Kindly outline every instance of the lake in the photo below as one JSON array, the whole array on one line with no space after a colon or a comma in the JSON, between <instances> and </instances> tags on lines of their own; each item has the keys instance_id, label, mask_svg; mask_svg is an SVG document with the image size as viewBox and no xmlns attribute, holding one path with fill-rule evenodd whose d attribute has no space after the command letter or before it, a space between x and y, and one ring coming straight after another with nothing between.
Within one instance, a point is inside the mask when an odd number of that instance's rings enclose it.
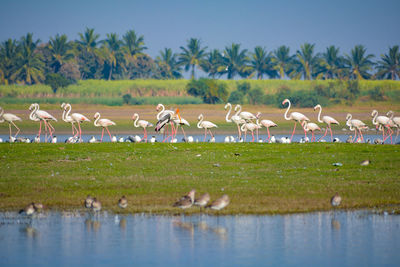
<instances>
[{"instance_id":1,"label":"lake","mask_svg":"<svg viewBox=\"0 0 400 267\"><path fill-rule=\"evenodd\" d=\"M383 216L369 211L338 211L283 215L241 216L211 216L205 215L183 216L166 216L139 214L135 215L116 215L105 212L95 215L82 212L52 212L35 215L31 218L19 215L15 212L0 212L0 266L23 266L27 265L54 266L132 265L139 266L325 266L375 266L379 265L392 266L400 266L400 215L392 215L389 209Z\"/></svg>"}]
</instances>

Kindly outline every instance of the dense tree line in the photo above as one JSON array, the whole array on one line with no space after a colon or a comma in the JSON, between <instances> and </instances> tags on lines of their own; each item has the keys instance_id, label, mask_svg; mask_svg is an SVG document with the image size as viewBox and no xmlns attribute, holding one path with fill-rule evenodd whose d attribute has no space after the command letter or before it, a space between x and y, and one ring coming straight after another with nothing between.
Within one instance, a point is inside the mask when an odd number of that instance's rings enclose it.
<instances>
[{"instance_id":1,"label":"dense tree line","mask_svg":"<svg viewBox=\"0 0 400 267\"><path fill-rule=\"evenodd\" d=\"M67 36L58 34L45 43L35 39L30 32L18 40L8 39L0 44L0 84L11 84L15 83L32 84L45 82L54 85L54 89L61 86L80 79L104 79L109 80L146 78L161 79L180 79L184 71L190 71L191 77L195 77L196 69L200 69L212 79L223 77L229 79L239 78L274 79L335 79L348 80L371 79L400 79L400 54L398 45L389 48L388 53L375 60L375 56L367 53L367 49L362 45L357 45L347 54L341 54L339 48L334 46L327 47L324 53L315 53L315 44L306 43L301 45L300 49L292 53L288 47L283 45L272 51L268 51L263 47L257 45L252 52L241 48L240 44L233 43L222 51L215 49L208 49L199 39L191 38L185 46L181 46L179 52L174 53L171 48L164 48L154 60L146 52L144 37L129 29L121 38L115 33L108 33L103 41L94 29L86 28L84 32L79 34L79 40L68 40Z\"/></svg>"}]
</instances>

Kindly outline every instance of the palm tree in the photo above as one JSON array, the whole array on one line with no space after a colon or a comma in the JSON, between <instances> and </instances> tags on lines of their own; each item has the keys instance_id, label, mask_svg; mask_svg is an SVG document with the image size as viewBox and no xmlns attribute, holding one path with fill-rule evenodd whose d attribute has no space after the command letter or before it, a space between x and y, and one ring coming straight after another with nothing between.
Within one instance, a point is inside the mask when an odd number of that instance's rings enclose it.
<instances>
[{"instance_id":1,"label":"palm tree","mask_svg":"<svg viewBox=\"0 0 400 267\"><path fill-rule=\"evenodd\" d=\"M177 60L177 55L173 53L171 48L165 48L164 51L160 51L160 56L157 56L156 61L160 69L161 75L164 78L168 79L172 78L173 79L177 79L182 78L181 70Z\"/></svg>"},{"instance_id":2,"label":"palm tree","mask_svg":"<svg viewBox=\"0 0 400 267\"><path fill-rule=\"evenodd\" d=\"M191 78L194 79L195 75L195 67L200 65L205 56L206 51L207 47L201 48L201 43L200 39L192 38L188 41L187 48L186 48L182 46L179 48L183 51L179 55L179 63L185 67L185 71L189 71L191 67L192 70L191 73Z\"/></svg>"},{"instance_id":3,"label":"palm tree","mask_svg":"<svg viewBox=\"0 0 400 267\"><path fill-rule=\"evenodd\" d=\"M103 45L102 48L103 57L109 66L108 75L108 80L111 80L112 74L114 69L116 69L118 62L118 56L120 52L120 48L122 44L122 40L119 40L118 35L115 33L110 33L106 35L107 37L106 39L102 41Z\"/></svg>"},{"instance_id":4,"label":"palm tree","mask_svg":"<svg viewBox=\"0 0 400 267\"><path fill-rule=\"evenodd\" d=\"M15 72L11 76L12 79L23 81L27 84L38 83L44 80L44 64L42 60L42 54L38 53L37 49L37 45L40 41L39 39L35 41L33 39L33 34L29 32L26 36L21 38L20 45L20 51L18 54L16 62L17 67Z\"/></svg>"},{"instance_id":5,"label":"palm tree","mask_svg":"<svg viewBox=\"0 0 400 267\"><path fill-rule=\"evenodd\" d=\"M50 38L49 44L47 45L47 49L49 52L51 57L50 60L50 65L53 69L55 73L57 73L63 64L67 62L73 58L74 56L71 45L67 40L67 36L64 34L60 36L58 33L54 38Z\"/></svg>"},{"instance_id":6,"label":"palm tree","mask_svg":"<svg viewBox=\"0 0 400 267\"><path fill-rule=\"evenodd\" d=\"M0 73L2 83L3 83L7 84L11 82L11 76L15 68L18 54L18 48L17 43L15 40L9 39L0 44L0 69L1 75Z\"/></svg>"},{"instance_id":7,"label":"palm tree","mask_svg":"<svg viewBox=\"0 0 400 267\"><path fill-rule=\"evenodd\" d=\"M279 47L273 52L273 59L274 67L278 72L280 76L280 80L285 78L285 73L287 76L289 72L293 61L294 59L294 55L290 56L290 48L284 45Z\"/></svg>"},{"instance_id":8,"label":"palm tree","mask_svg":"<svg viewBox=\"0 0 400 267\"><path fill-rule=\"evenodd\" d=\"M306 43L302 45L301 46L300 50L298 50L296 54L298 62L299 70L298 74L304 78L306 80L311 80L313 76L314 72L314 68L316 68L318 62L318 57L314 55L314 50L315 44Z\"/></svg>"},{"instance_id":9,"label":"palm tree","mask_svg":"<svg viewBox=\"0 0 400 267\"><path fill-rule=\"evenodd\" d=\"M219 50L215 49L208 53L207 52L206 58L201 62L200 66L203 71L209 74L207 75L213 79L215 79L215 76L221 74L219 73L225 69L225 67L223 63L223 58Z\"/></svg>"},{"instance_id":10,"label":"palm tree","mask_svg":"<svg viewBox=\"0 0 400 267\"><path fill-rule=\"evenodd\" d=\"M252 67L254 72L257 72L257 79L262 79L264 74L266 74L272 78L275 78L277 75L277 73L272 63L272 54L266 52L265 48L258 46L256 46L252 54L251 67Z\"/></svg>"},{"instance_id":11,"label":"palm tree","mask_svg":"<svg viewBox=\"0 0 400 267\"><path fill-rule=\"evenodd\" d=\"M357 45L351 50L351 54L345 56L345 60L346 68L349 69L351 79L362 79L369 78L371 75L367 72L373 68L371 67L375 64L370 60L375 56L371 54L366 55L366 48L362 45Z\"/></svg>"},{"instance_id":12,"label":"palm tree","mask_svg":"<svg viewBox=\"0 0 400 267\"><path fill-rule=\"evenodd\" d=\"M131 56L133 56L137 54L141 54L143 51L147 49L147 48L144 44L144 39L143 35L139 36L138 37L136 33L134 30L130 30L126 32L126 33L123 37L123 41L125 52L127 53Z\"/></svg>"},{"instance_id":13,"label":"palm tree","mask_svg":"<svg viewBox=\"0 0 400 267\"><path fill-rule=\"evenodd\" d=\"M81 45L82 48L83 46L84 51L89 53L91 52L95 52L96 49L98 44L98 40L100 36L99 34L95 34L94 32L94 28L86 28L85 32L83 33L79 33L80 40L76 41Z\"/></svg>"},{"instance_id":14,"label":"palm tree","mask_svg":"<svg viewBox=\"0 0 400 267\"><path fill-rule=\"evenodd\" d=\"M325 79L332 79L341 77L341 73L343 69L344 59L339 54L339 49L332 45L326 48L326 52L322 54L322 57L320 61L321 73L323 73L325 77Z\"/></svg>"},{"instance_id":15,"label":"palm tree","mask_svg":"<svg viewBox=\"0 0 400 267\"><path fill-rule=\"evenodd\" d=\"M232 43L231 47L225 47L224 54L224 59L225 69L221 72L222 74L226 73L228 79L233 79L237 75L243 77L247 77L251 74L252 68L247 65L250 60L247 54L247 49L240 50L240 44Z\"/></svg>"},{"instance_id":16,"label":"palm tree","mask_svg":"<svg viewBox=\"0 0 400 267\"><path fill-rule=\"evenodd\" d=\"M399 47L400 46L396 45L390 48L389 46L389 53L381 56L381 61L378 62L377 70L378 70L377 74L376 75L378 78L395 80L396 78L400 78L400 58Z\"/></svg>"}]
</instances>

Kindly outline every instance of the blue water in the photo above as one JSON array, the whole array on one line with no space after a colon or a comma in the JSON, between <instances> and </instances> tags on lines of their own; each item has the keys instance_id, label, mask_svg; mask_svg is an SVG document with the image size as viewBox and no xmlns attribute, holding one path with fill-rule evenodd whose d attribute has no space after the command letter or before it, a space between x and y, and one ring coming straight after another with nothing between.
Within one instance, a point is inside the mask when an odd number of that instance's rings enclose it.
<instances>
[{"instance_id":1,"label":"blue water","mask_svg":"<svg viewBox=\"0 0 400 267\"><path fill-rule=\"evenodd\" d=\"M104 213L95 217L82 213L51 213L35 216L31 219L12 213L0 213L0 266L24 266L28 265L45 266L84 266L105 265L120 266L124 265L145 266L314 266L400 266L400 215L380 215L367 211L343 211L302 214L267 216L209 216L205 215L187 216L116 215Z\"/></svg>"}]
</instances>

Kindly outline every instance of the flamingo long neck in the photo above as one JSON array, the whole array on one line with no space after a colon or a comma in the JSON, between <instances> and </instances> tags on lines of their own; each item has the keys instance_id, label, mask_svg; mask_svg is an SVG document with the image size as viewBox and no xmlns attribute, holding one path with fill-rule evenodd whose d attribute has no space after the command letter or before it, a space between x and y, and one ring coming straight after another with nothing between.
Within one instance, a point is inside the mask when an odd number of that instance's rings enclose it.
<instances>
[{"instance_id":1,"label":"flamingo long neck","mask_svg":"<svg viewBox=\"0 0 400 267\"><path fill-rule=\"evenodd\" d=\"M288 101L288 106L286 111L284 115L285 120L290 120L291 118L287 116L287 114L291 106L291 103L288 99L287 103Z\"/></svg>"},{"instance_id":2,"label":"flamingo long neck","mask_svg":"<svg viewBox=\"0 0 400 267\"><path fill-rule=\"evenodd\" d=\"M161 105L162 110L158 113L156 118L158 119L156 120L160 120L161 115L165 110L165 108L163 104L159 104L160 107Z\"/></svg>"},{"instance_id":3,"label":"flamingo long neck","mask_svg":"<svg viewBox=\"0 0 400 267\"><path fill-rule=\"evenodd\" d=\"M235 112L237 108L238 109L235 115L237 115L237 116L241 113L242 109L241 105L239 104L237 104L235 108Z\"/></svg>"},{"instance_id":4,"label":"flamingo long neck","mask_svg":"<svg viewBox=\"0 0 400 267\"><path fill-rule=\"evenodd\" d=\"M71 111L72 108L70 104L67 104L66 106L67 112L66 110L65 118L69 117L69 115Z\"/></svg>"},{"instance_id":5,"label":"flamingo long neck","mask_svg":"<svg viewBox=\"0 0 400 267\"><path fill-rule=\"evenodd\" d=\"M96 126L100 126L98 123L99 118L100 120L100 115L99 113L94 122L95 127Z\"/></svg>"},{"instance_id":6,"label":"flamingo long neck","mask_svg":"<svg viewBox=\"0 0 400 267\"><path fill-rule=\"evenodd\" d=\"M232 105L230 103L226 104L230 107L229 108L227 115L226 113L226 122L232 122L232 119L230 118L229 117L230 114L232 109Z\"/></svg>"},{"instance_id":7,"label":"flamingo long neck","mask_svg":"<svg viewBox=\"0 0 400 267\"><path fill-rule=\"evenodd\" d=\"M30 120L36 121L37 120L37 116L36 118L35 114L39 107L38 105L34 105L33 109L30 114L29 117Z\"/></svg>"},{"instance_id":8,"label":"flamingo long neck","mask_svg":"<svg viewBox=\"0 0 400 267\"><path fill-rule=\"evenodd\" d=\"M242 128L240 128L242 132L248 131L247 130L246 126L247 128L247 123L245 123L240 127Z\"/></svg>"},{"instance_id":9,"label":"flamingo long neck","mask_svg":"<svg viewBox=\"0 0 400 267\"><path fill-rule=\"evenodd\" d=\"M377 123L376 119L378 115L378 112L377 111L373 111L372 115L373 113L373 117L372 121L373 125L378 125L378 121Z\"/></svg>"},{"instance_id":10,"label":"flamingo long neck","mask_svg":"<svg viewBox=\"0 0 400 267\"><path fill-rule=\"evenodd\" d=\"M199 125L203 122L203 115L202 114L198 117L200 117L200 119L198 123L197 124L197 128L203 128Z\"/></svg>"},{"instance_id":11,"label":"flamingo long neck","mask_svg":"<svg viewBox=\"0 0 400 267\"><path fill-rule=\"evenodd\" d=\"M390 120L392 120L394 116L394 112L393 111L389 111L387 114L387 116L388 116Z\"/></svg>"},{"instance_id":12,"label":"flamingo long neck","mask_svg":"<svg viewBox=\"0 0 400 267\"><path fill-rule=\"evenodd\" d=\"M3 108L0 107L0 123L3 123L5 121L3 117L4 112Z\"/></svg>"},{"instance_id":13,"label":"flamingo long neck","mask_svg":"<svg viewBox=\"0 0 400 267\"><path fill-rule=\"evenodd\" d=\"M320 106L318 106L319 110L318 117L318 122L323 123L323 120L322 122L321 117L322 107Z\"/></svg>"},{"instance_id":14,"label":"flamingo long neck","mask_svg":"<svg viewBox=\"0 0 400 267\"><path fill-rule=\"evenodd\" d=\"M350 130L353 130L351 129L352 125L351 120L352 120L352 116L350 113L346 118L346 125L350 127Z\"/></svg>"},{"instance_id":15,"label":"flamingo long neck","mask_svg":"<svg viewBox=\"0 0 400 267\"><path fill-rule=\"evenodd\" d=\"M139 127L137 123L139 119L139 115L136 115L136 118L134 122L134 127Z\"/></svg>"}]
</instances>

